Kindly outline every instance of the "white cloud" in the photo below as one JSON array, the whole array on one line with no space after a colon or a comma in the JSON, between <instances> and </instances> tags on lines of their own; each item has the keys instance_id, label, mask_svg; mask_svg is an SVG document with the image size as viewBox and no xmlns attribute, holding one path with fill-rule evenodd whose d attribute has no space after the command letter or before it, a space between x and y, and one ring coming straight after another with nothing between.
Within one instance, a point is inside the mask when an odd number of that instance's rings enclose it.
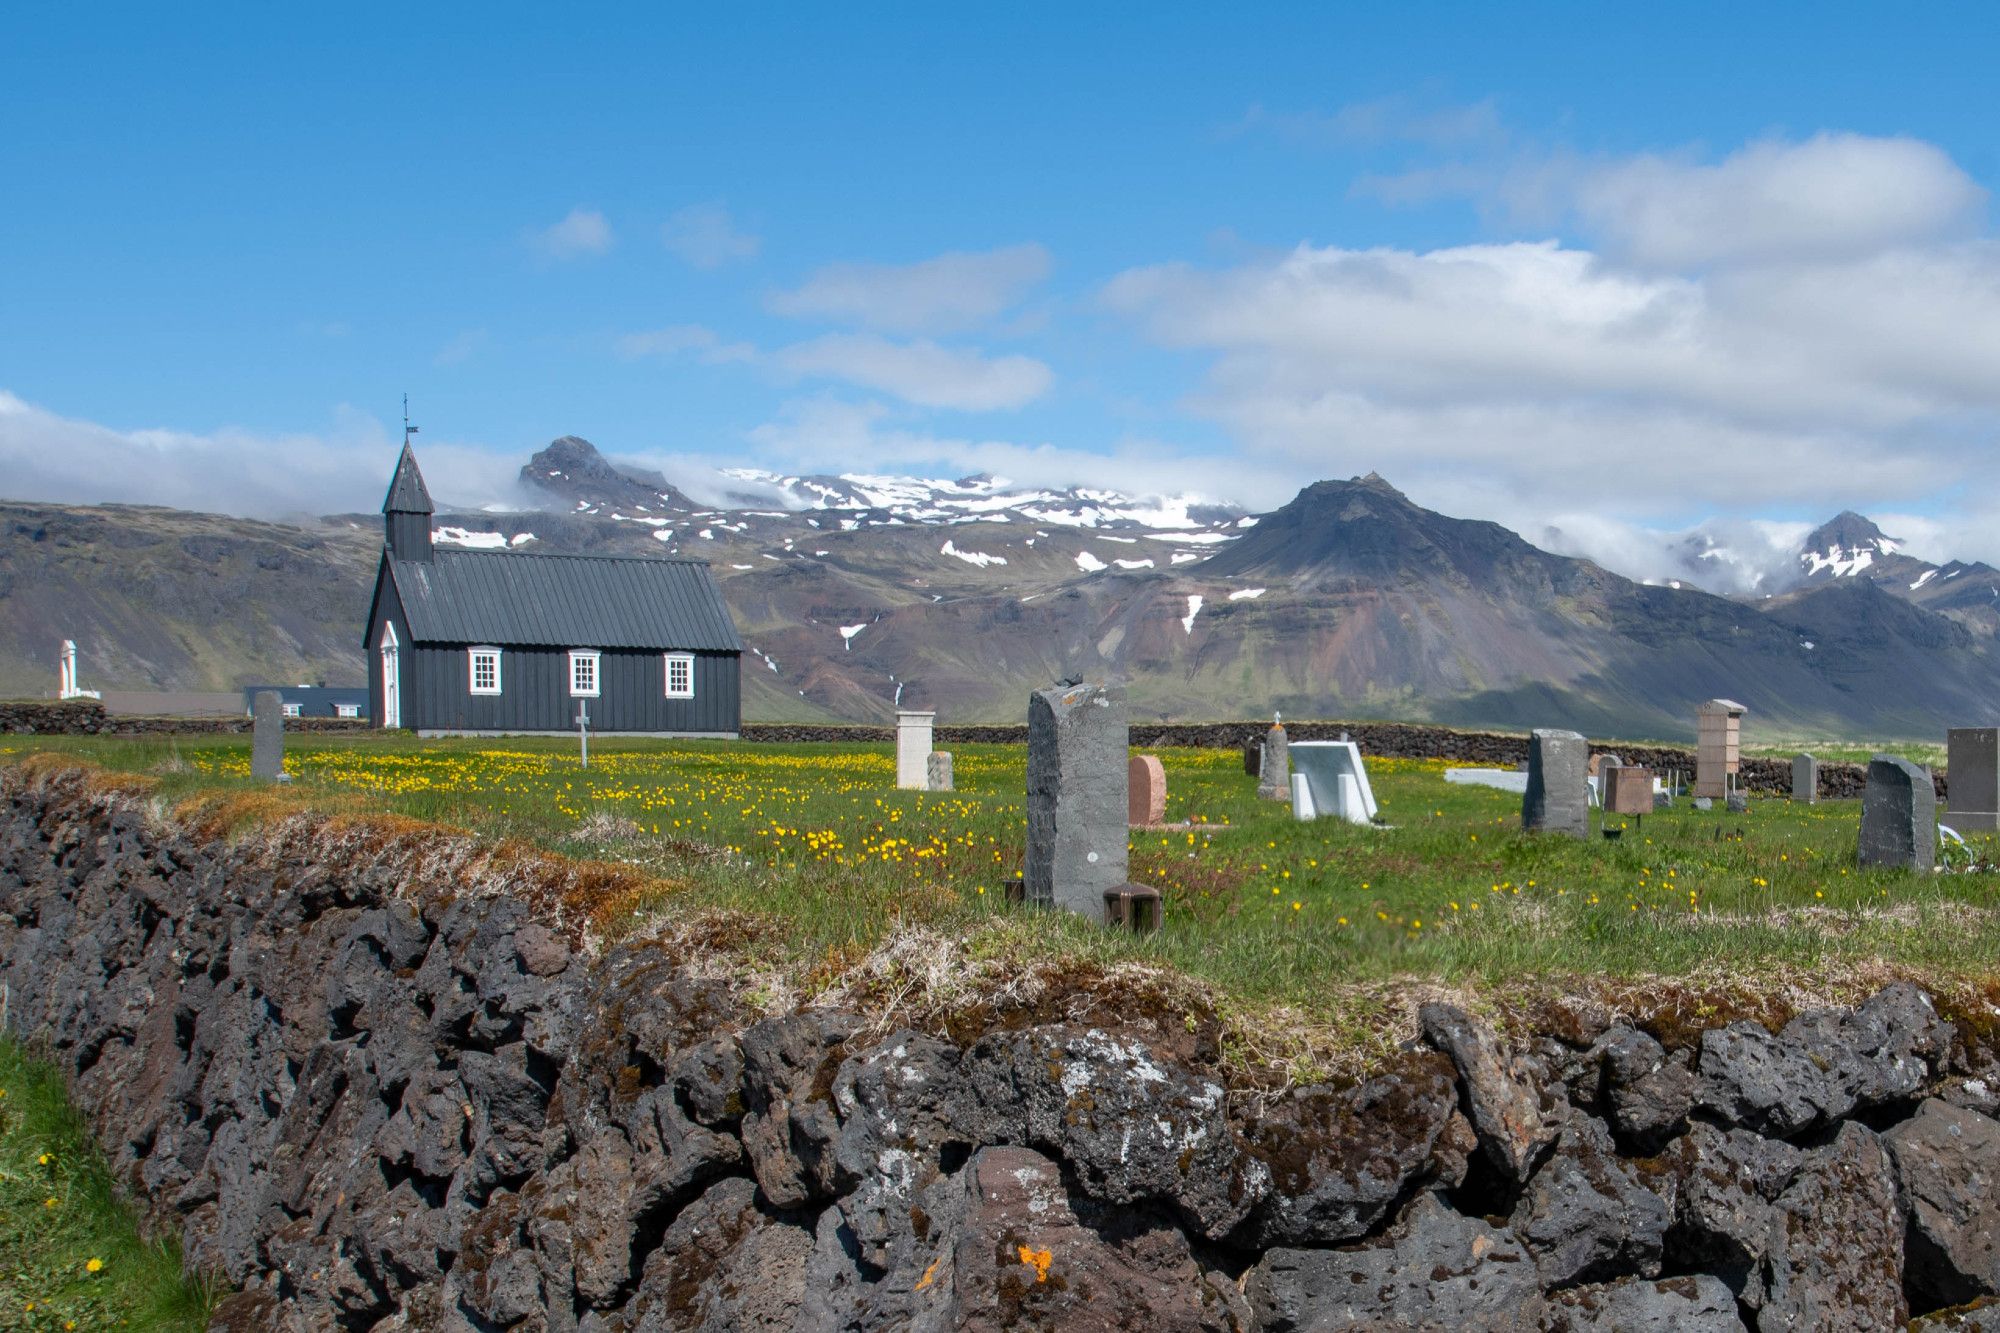
<instances>
[{"instance_id":1,"label":"white cloud","mask_svg":"<svg viewBox=\"0 0 2000 1333\"><path fill-rule=\"evenodd\" d=\"M983 326L1011 309L1047 277L1052 265L1047 251L1036 243L979 252L952 252L909 265L837 264L820 269L797 289L774 294L768 302L773 311L786 316L848 322L869 328L904 333L949 333Z\"/></svg>"},{"instance_id":2,"label":"white cloud","mask_svg":"<svg viewBox=\"0 0 2000 1333\"><path fill-rule=\"evenodd\" d=\"M1615 252L1647 265L1682 268L1718 262L1819 260L1876 253L1891 246L1960 232L1976 220L1986 194L1938 147L1915 139L1823 133L1801 143L1768 140L1751 144L1713 165L1650 154L1587 171L1575 185L1575 205L1583 220Z\"/></svg>"},{"instance_id":3,"label":"white cloud","mask_svg":"<svg viewBox=\"0 0 2000 1333\"><path fill-rule=\"evenodd\" d=\"M754 258L761 249L761 238L740 228L722 202L716 201L692 205L678 210L661 227L661 239L666 248L694 267L707 270Z\"/></svg>"},{"instance_id":4,"label":"white cloud","mask_svg":"<svg viewBox=\"0 0 2000 1333\"><path fill-rule=\"evenodd\" d=\"M613 232L604 214L596 210L577 207L556 224L530 233L530 242L550 258L564 260L605 254L614 244Z\"/></svg>"},{"instance_id":5,"label":"white cloud","mask_svg":"<svg viewBox=\"0 0 2000 1333\"><path fill-rule=\"evenodd\" d=\"M627 334L620 337L616 344L619 355L627 359L653 357L670 358L691 352L707 365L756 360L759 354L754 346L740 342L725 342L712 330L702 325L684 324Z\"/></svg>"},{"instance_id":6,"label":"white cloud","mask_svg":"<svg viewBox=\"0 0 2000 1333\"><path fill-rule=\"evenodd\" d=\"M325 432L270 434L232 429L204 433L167 429L123 430L60 416L0 389L0 493L11 499L84 504L111 503L146 504L264 518L344 512L375 513L382 502L398 448L396 437L372 416L343 407ZM427 482L440 505L513 507L523 500L513 481L518 463L472 445L441 442L419 445Z\"/></svg>"},{"instance_id":7,"label":"white cloud","mask_svg":"<svg viewBox=\"0 0 2000 1333\"><path fill-rule=\"evenodd\" d=\"M920 406L976 411L1018 408L1043 395L1054 379L1048 365L1023 355L989 357L974 351L941 346L928 340L900 343L869 334L831 334L782 349L774 356L778 364L796 374L834 378L890 393Z\"/></svg>"}]
</instances>

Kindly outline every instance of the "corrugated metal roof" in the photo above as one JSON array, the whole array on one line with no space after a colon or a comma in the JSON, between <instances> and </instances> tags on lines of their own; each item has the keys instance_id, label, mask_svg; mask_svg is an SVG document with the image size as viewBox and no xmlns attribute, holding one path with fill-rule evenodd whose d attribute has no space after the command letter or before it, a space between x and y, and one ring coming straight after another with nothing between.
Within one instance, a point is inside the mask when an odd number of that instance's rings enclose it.
<instances>
[{"instance_id":1,"label":"corrugated metal roof","mask_svg":"<svg viewBox=\"0 0 2000 1333\"><path fill-rule=\"evenodd\" d=\"M742 642L705 562L678 558L620 557L439 550L431 561L392 561L393 576L413 638L421 642L591 648L639 648L698 651L742 651Z\"/></svg>"},{"instance_id":2,"label":"corrugated metal roof","mask_svg":"<svg viewBox=\"0 0 2000 1333\"><path fill-rule=\"evenodd\" d=\"M383 506L383 513L401 512L429 514L435 511L412 450L406 441Z\"/></svg>"}]
</instances>

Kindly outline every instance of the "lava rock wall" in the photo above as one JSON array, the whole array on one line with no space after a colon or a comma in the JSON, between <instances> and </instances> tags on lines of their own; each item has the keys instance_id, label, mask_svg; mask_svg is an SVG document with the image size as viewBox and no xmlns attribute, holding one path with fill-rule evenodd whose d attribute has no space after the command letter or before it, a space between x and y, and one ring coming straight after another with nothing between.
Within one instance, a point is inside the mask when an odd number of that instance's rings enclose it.
<instances>
[{"instance_id":1,"label":"lava rock wall","mask_svg":"<svg viewBox=\"0 0 2000 1333\"><path fill-rule=\"evenodd\" d=\"M236 1285L216 1328L630 1331L685 1329L1880 1329L2000 1290L2000 1070L1976 1023L1947 1021L1920 989L1898 983L1857 1008L1806 1013L1776 1033L1743 1021L1693 1035L1603 1020L1512 1042L1457 1008L1426 1006L1410 1045L1366 1082L1268 1093L1226 1087L1210 1026L1179 1015L1122 1023L1004 1014L951 1040L824 1008L766 1017L676 949L641 938L598 950L570 922L575 896L548 895L520 865L438 832L300 819L233 842L203 840L76 771L0 769L0 968L10 1029L60 1060L101 1141L158 1226L178 1229L190 1263Z\"/></svg>"}]
</instances>

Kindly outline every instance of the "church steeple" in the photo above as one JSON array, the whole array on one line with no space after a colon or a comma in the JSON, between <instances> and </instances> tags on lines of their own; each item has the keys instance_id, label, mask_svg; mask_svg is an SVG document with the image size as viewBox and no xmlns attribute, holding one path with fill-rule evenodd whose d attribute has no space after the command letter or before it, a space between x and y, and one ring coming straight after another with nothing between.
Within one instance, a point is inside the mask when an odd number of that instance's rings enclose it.
<instances>
[{"instance_id":1,"label":"church steeple","mask_svg":"<svg viewBox=\"0 0 2000 1333\"><path fill-rule=\"evenodd\" d=\"M433 556L431 519L434 508L407 437L383 506L387 544L393 558L398 560L429 562Z\"/></svg>"}]
</instances>

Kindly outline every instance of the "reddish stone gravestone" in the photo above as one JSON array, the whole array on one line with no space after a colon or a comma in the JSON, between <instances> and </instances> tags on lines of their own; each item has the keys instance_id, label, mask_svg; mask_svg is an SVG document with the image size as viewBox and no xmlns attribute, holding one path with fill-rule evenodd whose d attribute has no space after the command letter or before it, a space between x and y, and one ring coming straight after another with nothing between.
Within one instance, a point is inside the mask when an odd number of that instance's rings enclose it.
<instances>
[{"instance_id":1,"label":"reddish stone gravestone","mask_svg":"<svg viewBox=\"0 0 2000 1333\"><path fill-rule=\"evenodd\" d=\"M1654 812L1653 772L1643 767L1614 765L1607 768L1608 779L1602 805L1607 814L1642 816Z\"/></svg>"},{"instance_id":2,"label":"reddish stone gravestone","mask_svg":"<svg viewBox=\"0 0 2000 1333\"><path fill-rule=\"evenodd\" d=\"M1166 782L1162 762L1155 756L1143 755L1130 758L1128 769L1128 823L1133 826L1153 826L1165 822Z\"/></svg>"}]
</instances>

